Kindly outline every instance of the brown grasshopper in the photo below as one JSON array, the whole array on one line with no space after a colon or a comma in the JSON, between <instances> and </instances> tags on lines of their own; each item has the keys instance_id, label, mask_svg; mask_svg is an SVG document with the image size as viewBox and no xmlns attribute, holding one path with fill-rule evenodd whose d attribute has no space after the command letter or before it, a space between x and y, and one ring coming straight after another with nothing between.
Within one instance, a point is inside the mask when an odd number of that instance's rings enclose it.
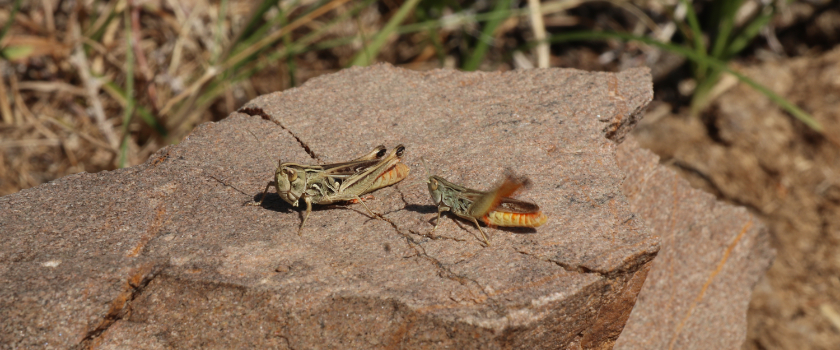
<instances>
[{"instance_id":1,"label":"brown grasshopper","mask_svg":"<svg viewBox=\"0 0 840 350\"><path fill-rule=\"evenodd\" d=\"M347 162L322 165L306 165L288 162L279 164L275 172L275 180L267 184L260 202L250 204L255 205L261 205L270 187L274 184L278 194L283 200L296 207L301 199L306 203L307 208L299 229L299 236L311 211L312 204L329 204L341 201L361 202L372 218L377 218L359 196L381 188L394 184L404 179L410 171L406 165L400 162L405 152L404 145L399 145L388 154L385 158L386 148L380 144L369 153L363 156Z\"/></svg>"},{"instance_id":2,"label":"brown grasshopper","mask_svg":"<svg viewBox=\"0 0 840 350\"><path fill-rule=\"evenodd\" d=\"M508 197L523 186L527 186L531 183L526 177L515 177L509 169L505 176L505 180L496 188L487 192L471 189L451 183L439 176L430 175L427 182L429 191L433 201L438 208L438 214L435 226L431 233L434 233L440 222L441 212L449 211L460 217L471 221L476 225L486 244L490 245L486 235L479 225L477 219L482 219L488 226L525 227L539 227L547 221L546 215L542 213L538 205Z\"/></svg>"}]
</instances>

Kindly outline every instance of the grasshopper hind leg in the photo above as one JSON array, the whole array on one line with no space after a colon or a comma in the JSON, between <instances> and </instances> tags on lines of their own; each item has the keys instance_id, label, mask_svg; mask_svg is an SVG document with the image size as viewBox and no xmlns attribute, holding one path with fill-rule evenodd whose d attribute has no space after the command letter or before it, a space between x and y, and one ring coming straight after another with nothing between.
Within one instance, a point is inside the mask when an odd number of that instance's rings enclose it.
<instances>
[{"instance_id":1,"label":"grasshopper hind leg","mask_svg":"<svg viewBox=\"0 0 840 350\"><path fill-rule=\"evenodd\" d=\"M376 219L378 216L372 212L369 208L359 196L357 195L354 199L356 203L361 203L365 208L372 218Z\"/></svg>"},{"instance_id":2,"label":"grasshopper hind leg","mask_svg":"<svg viewBox=\"0 0 840 350\"><path fill-rule=\"evenodd\" d=\"M441 221L441 214L442 212L450 210L450 208L445 206L439 206L438 208L437 215L437 219L435 225L433 229L429 234L430 236L434 236L433 235Z\"/></svg>"},{"instance_id":3,"label":"grasshopper hind leg","mask_svg":"<svg viewBox=\"0 0 840 350\"><path fill-rule=\"evenodd\" d=\"M482 229L479 225L478 221L473 217L468 218L475 224L481 234L484 241L487 246L491 246L490 245L489 241L486 235Z\"/></svg>"}]
</instances>

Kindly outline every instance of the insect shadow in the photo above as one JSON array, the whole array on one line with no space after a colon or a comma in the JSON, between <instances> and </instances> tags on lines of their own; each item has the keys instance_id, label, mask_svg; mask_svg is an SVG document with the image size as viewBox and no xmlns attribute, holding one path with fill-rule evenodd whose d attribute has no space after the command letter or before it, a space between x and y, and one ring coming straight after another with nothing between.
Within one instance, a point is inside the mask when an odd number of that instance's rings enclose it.
<instances>
[{"instance_id":1,"label":"insect shadow","mask_svg":"<svg viewBox=\"0 0 840 350\"><path fill-rule=\"evenodd\" d=\"M265 198L260 206L265 209L277 212L286 213L296 212L302 214L306 209L306 205L300 203L297 207L293 206L284 200L276 193L269 192L265 194ZM318 205L313 205L312 212L318 212L326 210L333 210L338 209L355 211L368 217L368 214L362 210L358 210L352 207L353 203L337 202L337 203ZM245 203L259 203L264 193L259 193L253 196L252 200Z\"/></svg>"},{"instance_id":2,"label":"insect shadow","mask_svg":"<svg viewBox=\"0 0 840 350\"><path fill-rule=\"evenodd\" d=\"M508 227L498 226L494 228L504 231L517 234L536 234L537 230L535 228L529 227Z\"/></svg>"},{"instance_id":3,"label":"insect shadow","mask_svg":"<svg viewBox=\"0 0 840 350\"><path fill-rule=\"evenodd\" d=\"M407 204L404 208L405 210L423 214L436 213L437 211L437 207L433 205L432 205Z\"/></svg>"},{"instance_id":4,"label":"insect shadow","mask_svg":"<svg viewBox=\"0 0 840 350\"><path fill-rule=\"evenodd\" d=\"M302 211L300 207L295 208L290 204L283 200L277 193L265 193L265 198L259 206L265 209L271 210L273 211L287 213L295 211L298 212ZM253 203L259 203L263 197L263 193L258 193L253 197L251 201L246 202L246 204ZM305 204L302 209L305 210Z\"/></svg>"}]
</instances>

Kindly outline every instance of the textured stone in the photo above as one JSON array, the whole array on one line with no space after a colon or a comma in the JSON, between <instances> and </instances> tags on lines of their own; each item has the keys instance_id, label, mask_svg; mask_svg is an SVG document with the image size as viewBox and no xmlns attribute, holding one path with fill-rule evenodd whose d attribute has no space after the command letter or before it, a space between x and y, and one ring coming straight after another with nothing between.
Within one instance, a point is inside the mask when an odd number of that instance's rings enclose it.
<instances>
[{"instance_id":1,"label":"textured stone","mask_svg":"<svg viewBox=\"0 0 840 350\"><path fill-rule=\"evenodd\" d=\"M746 314L754 286L769 267L775 254L771 247L767 228L744 208L717 201L713 195L690 187L688 183L673 171L659 164L658 157L649 151L639 148L635 140L629 138L619 147L618 164L628 173L622 189L630 204L631 210L639 215L653 234L661 238L662 248L654 262L626 326L614 348L622 350L649 349L740 349L746 338L747 326Z\"/></svg>"},{"instance_id":2,"label":"textured stone","mask_svg":"<svg viewBox=\"0 0 840 350\"><path fill-rule=\"evenodd\" d=\"M662 113L655 123L642 123L633 131L639 143L659 155L662 162L688 180L692 186L748 208L768 226L772 245L777 251L777 257L753 293L748 316L747 350L784 349L811 350L835 350L840 342L840 323L835 316L840 307L840 166L840 46L822 53L746 64L737 70L810 114L825 128L821 135L816 133L765 95L729 76L723 78L719 96L712 101L708 112L697 118Z\"/></svg>"},{"instance_id":3,"label":"textured stone","mask_svg":"<svg viewBox=\"0 0 840 350\"><path fill-rule=\"evenodd\" d=\"M15 347L60 347L80 346L163 348L392 348L610 348L623 327L659 246L630 208L620 189L624 175L616 164L616 143L633 125L652 94L648 70L635 69L616 74L555 69L491 73L465 73L442 70L420 73L380 65L369 68L355 68L312 80L300 88L259 97L222 122L202 124L179 145L164 148L143 165L111 172L79 174L0 198L0 225L5 241L0 248L0 343ZM278 160L305 163L328 163L351 159L381 144L391 147L405 143L411 176L399 184L376 191L367 205L384 219L370 219L360 205L315 206L301 237L296 234L302 211L285 203L272 191L261 208L242 204L259 197ZM533 179L533 186L518 197L539 203L550 220L539 229L486 229L493 246L483 248L475 226L446 214L434 236L430 235L436 212L427 193L421 155L434 173L469 187L487 189L501 179L501 170L508 167Z\"/></svg>"}]
</instances>

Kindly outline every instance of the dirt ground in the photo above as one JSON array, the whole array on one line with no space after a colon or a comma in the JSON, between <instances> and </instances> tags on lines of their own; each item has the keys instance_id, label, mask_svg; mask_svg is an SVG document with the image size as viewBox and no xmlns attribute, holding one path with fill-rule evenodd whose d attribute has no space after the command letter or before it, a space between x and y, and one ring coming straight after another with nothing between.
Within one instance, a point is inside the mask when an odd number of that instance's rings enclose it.
<instances>
[{"instance_id":1,"label":"dirt ground","mask_svg":"<svg viewBox=\"0 0 840 350\"><path fill-rule=\"evenodd\" d=\"M748 207L769 226L777 256L766 276L755 288L748 316L749 328L745 349L840 349L840 148L837 142L840 131L840 48L817 57L792 59L742 68L742 71L809 112L825 127L824 136L810 129L776 106L767 98L731 78L723 79L719 97L705 114L696 118L671 113L668 105L651 105L643 122L635 133L641 144L659 154L662 162L677 170L695 186L732 203Z\"/></svg>"}]
</instances>

